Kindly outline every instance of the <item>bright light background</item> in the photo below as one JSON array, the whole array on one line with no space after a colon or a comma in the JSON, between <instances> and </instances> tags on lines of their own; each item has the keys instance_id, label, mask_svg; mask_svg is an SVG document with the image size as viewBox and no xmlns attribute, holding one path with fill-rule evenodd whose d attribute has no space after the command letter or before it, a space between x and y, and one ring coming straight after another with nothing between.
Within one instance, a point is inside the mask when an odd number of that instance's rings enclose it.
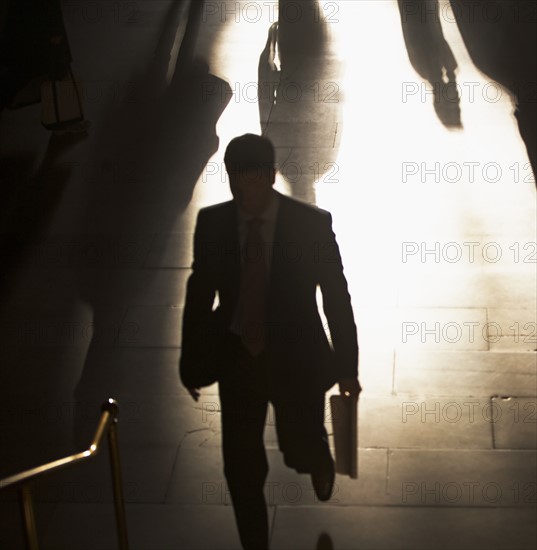
<instances>
[{"instance_id":1,"label":"bright light background","mask_svg":"<svg viewBox=\"0 0 537 550\"><path fill-rule=\"evenodd\" d=\"M449 296L459 297L457 287L464 291L494 292L496 277L502 277L510 243L535 241L536 229L535 187L524 144L520 138L509 93L475 68L466 50L447 0L439 3L443 31L459 65L456 74L461 96L462 129L447 129L436 116L429 87L412 68L406 49L396 0L349 0L320 3L327 16L332 52L345 68L338 85L342 91L342 137L337 158L338 172L335 184L320 180L315 189L318 205L331 211L358 320L361 348L397 345L397 310L404 305L437 306L450 307ZM239 11L237 17L227 14L224 22L214 15L204 32L218 34L210 59L211 71L229 82L235 94L218 122L219 150L209 162L221 164L216 174L204 173L197 184L193 204L197 207L231 198L223 168L223 152L230 139L245 132L260 133L257 102L246 98L248 87L257 81L258 61L275 14L268 8L258 12ZM435 242L446 243L461 243L480 242L477 252L481 256L483 243L500 242L504 255L502 262L466 261L454 263L427 261L403 261L403 247L411 243L433 247ZM534 278L535 263L509 263L509 267ZM286 193L287 185L280 175L276 187ZM534 307L520 302L512 307ZM253 3L240 2L241 9ZM452 307L461 307L458 299ZM430 304L423 297L432 296Z\"/></svg>"}]
</instances>

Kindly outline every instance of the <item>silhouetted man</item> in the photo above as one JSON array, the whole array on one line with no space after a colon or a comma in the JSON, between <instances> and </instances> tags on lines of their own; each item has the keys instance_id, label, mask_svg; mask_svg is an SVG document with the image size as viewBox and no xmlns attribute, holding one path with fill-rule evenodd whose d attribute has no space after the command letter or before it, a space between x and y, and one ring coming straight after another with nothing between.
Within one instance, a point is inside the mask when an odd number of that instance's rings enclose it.
<instances>
[{"instance_id":1,"label":"silhouetted man","mask_svg":"<svg viewBox=\"0 0 537 550\"><path fill-rule=\"evenodd\" d=\"M224 160L229 177L233 200L202 209L199 213L194 239L193 271L188 282L184 314L182 351L180 370L182 380L195 400L199 397L199 387L218 380L220 392L224 470L243 548L261 550L268 547L268 520L263 488L268 470L263 434L268 401L273 404L279 445L286 465L301 473L310 473L316 495L321 501L330 499L334 481L334 466L324 425L325 392L338 381L341 392L357 397L360 391L357 375L358 357L357 335L349 293L329 213L275 192L274 147L267 138L247 133L232 140L227 147ZM322 290L324 311L328 322L332 345L328 341L318 310L315 293L318 287ZM212 312L217 293L219 307Z\"/></svg>"}]
</instances>

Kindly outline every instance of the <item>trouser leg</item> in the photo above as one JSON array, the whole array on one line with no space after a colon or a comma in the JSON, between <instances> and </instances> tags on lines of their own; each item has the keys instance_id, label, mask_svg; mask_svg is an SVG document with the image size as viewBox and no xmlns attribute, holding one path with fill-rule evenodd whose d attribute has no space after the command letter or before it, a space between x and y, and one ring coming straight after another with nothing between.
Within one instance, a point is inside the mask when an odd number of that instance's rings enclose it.
<instances>
[{"instance_id":1,"label":"trouser leg","mask_svg":"<svg viewBox=\"0 0 537 550\"><path fill-rule=\"evenodd\" d=\"M268 514L263 490L268 470L268 465L265 452L263 436L268 400L263 372L255 362L245 365L241 363L230 368L221 379L219 386L222 416L222 444L225 475L233 504L237 525L242 545L245 550L262 550L268 548Z\"/></svg>"},{"instance_id":2,"label":"trouser leg","mask_svg":"<svg viewBox=\"0 0 537 550\"><path fill-rule=\"evenodd\" d=\"M324 392L319 392L306 397L300 396L291 399L273 398L272 401L274 406L277 436L280 450L283 454L285 464L300 473L310 473L316 467L332 460L328 440L328 436L324 424L324 417L325 399Z\"/></svg>"}]
</instances>

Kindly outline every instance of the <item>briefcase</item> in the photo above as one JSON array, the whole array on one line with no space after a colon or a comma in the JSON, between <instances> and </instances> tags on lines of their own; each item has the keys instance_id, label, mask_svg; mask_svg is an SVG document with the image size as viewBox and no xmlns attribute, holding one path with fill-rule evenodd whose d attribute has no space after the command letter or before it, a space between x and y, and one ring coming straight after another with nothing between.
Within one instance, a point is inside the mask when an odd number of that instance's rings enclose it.
<instances>
[{"instance_id":1,"label":"briefcase","mask_svg":"<svg viewBox=\"0 0 537 550\"><path fill-rule=\"evenodd\" d=\"M186 387L197 388L211 385L218 380L223 361L225 356L224 349L227 331L220 316L221 310L217 309L211 313L204 327L195 334L188 335L188 341L182 342L182 351L180 363L180 376L183 383Z\"/></svg>"},{"instance_id":2,"label":"briefcase","mask_svg":"<svg viewBox=\"0 0 537 550\"><path fill-rule=\"evenodd\" d=\"M332 395L330 398L330 404L333 428L336 464L336 472L343 475L347 475L352 479L358 479L358 399L351 397L340 395Z\"/></svg>"}]
</instances>

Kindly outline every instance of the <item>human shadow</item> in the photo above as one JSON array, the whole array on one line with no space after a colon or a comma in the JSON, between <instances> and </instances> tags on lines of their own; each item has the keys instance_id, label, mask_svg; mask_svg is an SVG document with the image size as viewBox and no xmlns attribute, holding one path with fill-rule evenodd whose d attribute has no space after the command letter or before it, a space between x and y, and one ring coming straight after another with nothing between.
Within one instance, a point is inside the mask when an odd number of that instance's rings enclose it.
<instances>
[{"instance_id":1,"label":"human shadow","mask_svg":"<svg viewBox=\"0 0 537 550\"><path fill-rule=\"evenodd\" d=\"M514 106L514 115L517 121L521 136L526 146L535 182L537 162L537 34L535 2L524 0L510 2L500 1L490 2L480 1L468 3L463 0L451 0L451 6L460 32L467 50L473 62L478 69L507 89L512 95ZM527 174L527 181L531 180L531 175Z\"/></svg>"},{"instance_id":2,"label":"human shadow","mask_svg":"<svg viewBox=\"0 0 537 550\"><path fill-rule=\"evenodd\" d=\"M410 62L415 70L428 84L430 88L420 90L420 96L424 97L426 92L433 94L433 103L435 111L440 121L448 128L462 128L460 105L460 97L455 72L457 68L457 63L453 53L443 34L440 19L438 0L398 0L403 35Z\"/></svg>"},{"instance_id":3,"label":"human shadow","mask_svg":"<svg viewBox=\"0 0 537 550\"><path fill-rule=\"evenodd\" d=\"M39 238L48 228L63 194L65 187L71 176L73 166L64 160L64 154L87 135L74 134L56 135L52 134L49 138L45 152L38 166L34 168L34 157L28 154L13 155L0 159L0 173L2 177L0 221L0 250L3 266L0 282L0 292L4 294L8 293L19 265L28 247L37 242Z\"/></svg>"},{"instance_id":4,"label":"human shadow","mask_svg":"<svg viewBox=\"0 0 537 550\"><path fill-rule=\"evenodd\" d=\"M315 185L328 185L337 182L338 168L336 162L342 131L341 105L342 95L341 83L342 67L330 49L327 38L329 29L318 0L302 0L298 2L279 0L279 21L270 26L265 46L260 55L258 67L259 114L262 133L272 141L276 150L276 163L290 190L290 194L312 204L316 203Z\"/></svg>"},{"instance_id":5,"label":"human shadow","mask_svg":"<svg viewBox=\"0 0 537 550\"><path fill-rule=\"evenodd\" d=\"M93 310L93 332L84 367L75 391L75 440L86 441L98 414L98 404L109 395L117 395L122 382L120 368L114 364L118 348L142 345L144 336L139 318L126 320L125 316L132 306L146 302L153 279L165 265L164 252L168 238L182 221L182 216L190 202L196 183L209 159L220 147L215 125L232 96L228 83L210 73L208 65L195 57L195 45L204 2L175 2L170 8L155 57L143 75L131 81L139 82L135 96L118 110L114 104L109 105L93 160L89 194L79 231L82 246L88 246L99 252L96 259L82 258L77 270L78 286L81 297ZM176 33L186 8L188 18L171 80L166 78Z\"/></svg>"},{"instance_id":6,"label":"human shadow","mask_svg":"<svg viewBox=\"0 0 537 550\"><path fill-rule=\"evenodd\" d=\"M55 376L61 368L63 350L56 355L56 361L48 361L46 354L59 347L59 342L66 344L62 330L68 323L58 322L48 307L51 298L50 287L44 285L40 293L36 280L40 281L48 276L41 270L45 265L54 263L54 254L49 255L41 245L41 237L49 231L54 217L65 194L72 171L72 164L67 161L68 150L78 142L81 136L66 135L62 136L50 135L42 158L37 163L33 153L10 154L0 159L0 170L2 186L0 220L0 250L2 266L0 270L0 315L2 360L0 366L2 411L0 415L0 428L3 438L3 451L0 457L0 477L34 465L40 461L50 457L49 450L56 442L56 427L49 417L51 396L65 398L64 383Z\"/></svg>"}]
</instances>

